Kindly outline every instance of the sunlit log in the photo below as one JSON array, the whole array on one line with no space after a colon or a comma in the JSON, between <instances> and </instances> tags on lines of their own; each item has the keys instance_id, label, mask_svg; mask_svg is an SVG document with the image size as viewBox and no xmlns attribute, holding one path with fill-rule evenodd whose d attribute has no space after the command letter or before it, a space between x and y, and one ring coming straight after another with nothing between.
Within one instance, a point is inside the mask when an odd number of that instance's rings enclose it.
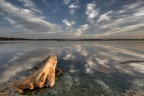
<instances>
[{"instance_id":1,"label":"sunlit log","mask_svg":"<svg viewBox=\"0 0 144 96\"><path fill-rule=\"evenodd\" d=\"M55 55L51 55L47 57L42 63L36 71L32 74L24 79L25 80L20 80L4 83L6 84L2 83L4 84L0 84L0 96L1 96L2 93L5 96L4 94L8 94L12 92L16 92L21 93L26 89L42 88L43 87L53 87L55 83L55 79L56 77L54 76L58 76L62 75L62 71L60 69L56 69L57 61L57 57Z\"/></svg>"}]
</instances>

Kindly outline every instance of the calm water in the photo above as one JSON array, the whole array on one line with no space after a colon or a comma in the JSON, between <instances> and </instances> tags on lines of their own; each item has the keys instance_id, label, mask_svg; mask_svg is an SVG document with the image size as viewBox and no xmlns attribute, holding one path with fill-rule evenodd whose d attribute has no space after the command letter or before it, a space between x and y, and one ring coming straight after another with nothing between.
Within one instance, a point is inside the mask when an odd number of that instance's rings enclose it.
<instances>
[{"instance_id":1,"label":"calm water","mask_svg":"<svg viewBox=\"0 0 144 96\"><path fill-rule=\"evenodd\" d=\"M50 89L48 88L38 89L34 91L25 93L30 95L35 94L35 96L79 96L120 96L128 90L135 88L144 87L144 62L124 64L118 64L121 62L130 60L143 61L144 59L144 42L87 42L84 41L80 42L69 42L71 41L66 42L46 41L28 41L30 42L24 41L17 42L0 42L0 82L4 82L17 79L22 79L26 76L32 72L32 68L36 65L41 63L49 54L56 54L58 57L58 63L57 67L62 69L63 73L63 76L57 79L54 88Z\"/></svg>"}]
</instances>

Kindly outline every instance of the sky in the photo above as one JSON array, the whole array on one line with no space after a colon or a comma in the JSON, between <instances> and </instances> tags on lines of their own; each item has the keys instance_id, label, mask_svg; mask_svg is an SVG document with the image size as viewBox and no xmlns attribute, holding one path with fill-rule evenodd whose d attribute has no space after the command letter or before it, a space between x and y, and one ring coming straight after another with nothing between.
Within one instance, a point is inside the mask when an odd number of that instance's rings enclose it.
<instances>
[{"instance_id":1,"label":"sky","mask_svg":"<svg viewBox=\"0 0 144 96\"><path fill-rule=\"evenodd\" d=\"M69 38L76 39L88 38L87 39L97 38L97 39L101 38L120 39L144 39L144 0L0 0L0 37L9 37L32 38L37 38L52 39L56 38L57 39L71 39Z\"/></svg>"}]
</instances>

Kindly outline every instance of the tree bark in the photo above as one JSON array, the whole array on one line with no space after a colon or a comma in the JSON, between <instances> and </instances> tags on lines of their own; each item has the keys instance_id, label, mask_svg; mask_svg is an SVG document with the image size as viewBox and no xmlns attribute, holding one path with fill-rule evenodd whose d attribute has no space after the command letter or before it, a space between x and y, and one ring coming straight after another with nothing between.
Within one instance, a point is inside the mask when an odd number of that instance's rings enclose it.
<instances>
[{"instance_id":1,"label":"tree bark","mask_svg":"<svg viewBox=\"0 0 144 96\"><path fill-rule=\"evenodd\" d=\"M60 69L56 69L57 61L57 57L55 55L51 55L49 56L45 59L37 70L32 74L25 79L24 80L20 80L9 82L8 82L5 84L0 84L0 95L3 94L5 94L1 96L7 96L5 95L8 94L12 92L15 92L22 93L24 89L33 89L37 87L37 88L48 87L53 87L55 83L55 76L57 76L62 75L62 71ZM2 86L4 85L5 87Z\"/></svg>"}]
</instances>

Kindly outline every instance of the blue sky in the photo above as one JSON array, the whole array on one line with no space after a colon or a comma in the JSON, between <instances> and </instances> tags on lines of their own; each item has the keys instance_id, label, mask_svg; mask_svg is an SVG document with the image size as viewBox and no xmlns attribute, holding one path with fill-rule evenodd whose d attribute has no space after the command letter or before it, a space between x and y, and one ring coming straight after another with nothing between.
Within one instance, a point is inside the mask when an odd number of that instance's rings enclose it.
<instances>
[{"instance_id":1,"label":"blue sky","mask_svg":"<svg viewBox=\"0 0 144 96\"><path fill-rule=\"evenodd\" d=\"M91 38L123 38L144 38L144 1L142 0L0 0L0 36L11 37L37 38Z\"/></svg>"}]
</instances>

